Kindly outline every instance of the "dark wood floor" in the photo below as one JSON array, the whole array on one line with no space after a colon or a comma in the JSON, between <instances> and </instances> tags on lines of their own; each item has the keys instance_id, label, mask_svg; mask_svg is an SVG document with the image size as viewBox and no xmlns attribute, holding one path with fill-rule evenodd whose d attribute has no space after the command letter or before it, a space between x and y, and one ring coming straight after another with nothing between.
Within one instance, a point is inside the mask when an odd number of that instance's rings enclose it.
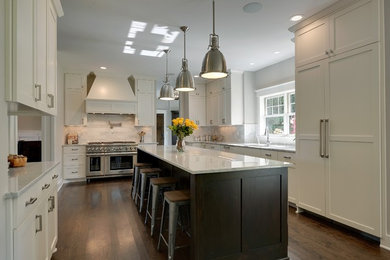
<instances>
[{"instance_id":1,"label":"dark wood floor","mask_svg":"<svg viewBox=\"0 0 390 260\"><path fill-rule=\"evenodd\" d=\"M96 260L107 259L111 260L122 259L140 260L157 259L167 259L167 252L165 246L160 253L156 249L158 231L152 239L149 234L149 228L144 225L144 214L140 215L129 195L130 179L113 179L111 180L97 181L86 184L70 184L64 185L59 194L59 237L57 245L58 250L51 259L58 260L75 260L92 259ZM294 209L290 207L289 216L289 256L291 260L305 259L390 259L390 252L380 248L378 243L354 232L322 220L309 214L295 214ZM179 249L175 259L188 259L188 249Z\"/></svg>"}]
</instances>

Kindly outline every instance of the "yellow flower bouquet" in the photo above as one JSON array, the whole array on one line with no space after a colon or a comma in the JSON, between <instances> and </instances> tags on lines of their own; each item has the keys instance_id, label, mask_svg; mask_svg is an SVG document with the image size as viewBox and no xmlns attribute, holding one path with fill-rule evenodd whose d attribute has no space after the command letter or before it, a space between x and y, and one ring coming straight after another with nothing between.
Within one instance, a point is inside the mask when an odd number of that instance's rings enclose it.
<instances>
[{"instance_id":1,"label":"yellow flower bouquet","mask_svg":"<svg viewBox=\"0 0 390 260\"><path fill-rule=\"evenodd\" d=\"M188 136L192 134L194 130L198 129L198 126L192 120L188 119L181 118L177 118L172 120L173 125L169 126L169 128L172 132L172 133L178 137L176 147L178 151L183 152L184 150L184 137Z\"/></svg>"}]
</instances>

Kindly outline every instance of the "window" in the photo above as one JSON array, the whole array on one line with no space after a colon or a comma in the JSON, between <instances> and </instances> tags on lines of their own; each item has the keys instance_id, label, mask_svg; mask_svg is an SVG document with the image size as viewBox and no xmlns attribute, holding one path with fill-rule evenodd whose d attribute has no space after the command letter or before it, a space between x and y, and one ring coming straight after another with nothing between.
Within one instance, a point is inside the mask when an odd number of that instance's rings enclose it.
<instances>
[{"instance_id":1,"label":"window","mask_svg":"<svg viewBox=\"0 0 390 260\"><path fill-rule=\"evenodd\" d=\"M290 83L288 86L283 85L282 88L278 86L274 88L270 88L271 90L264 91L263 93L259 93L260 115L260 134L264 135L267 128L270 134L281 135L295 135L296 128L295 119L295 94L294 85Z\"/></svg>"}]
</instances>

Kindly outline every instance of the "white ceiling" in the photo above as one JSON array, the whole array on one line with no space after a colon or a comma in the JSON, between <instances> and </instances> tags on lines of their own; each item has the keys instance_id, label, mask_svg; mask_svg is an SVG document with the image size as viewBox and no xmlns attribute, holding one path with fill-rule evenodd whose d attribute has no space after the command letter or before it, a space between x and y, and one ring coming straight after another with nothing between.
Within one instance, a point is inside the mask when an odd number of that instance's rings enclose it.
<instances>
[{"instance_id":1,"label":"white ceiling","mask_svg":"<svg viewBox=\"0 0 390 260\"><path fill-rule=\"evenodd\" d=\"M65 15L59 19L58 28L58 38L59 62L66 71L80 71L102 73L99 67L104 66L109 67L104 73L118 76L131 74L149 76L161 80L165 72L165 57L161 58L141 56L137 54L142 49L155 49L157 45L161 45L162 37L148 33L154 24L165 25L177 30L183 25L189 26L190 30L187 34L187 56L191 72L195 75L199 73L203 57L207 50L209 35L212 31L212 0L61 0ZM216 33L220 38L220 48L226 59L228 68L237 70L254 71L294 56L293 34L287 30L293 23L288 19L295 14L303 14L306 18L337 0L216 0ZM149 23L144 33L139 33L134 40L134 48L138 49L135 55L122 53L129 29L132 20ZM181 66L180 62L183 54L183 36L181 32L174 42L168 45L171 49L169 60L169 72L177 75ZM242 6L255 1L262 3L262 9L256 13L243 13ZM280 54L273 53L280 50Z\"/></svg>"}]
</instances>

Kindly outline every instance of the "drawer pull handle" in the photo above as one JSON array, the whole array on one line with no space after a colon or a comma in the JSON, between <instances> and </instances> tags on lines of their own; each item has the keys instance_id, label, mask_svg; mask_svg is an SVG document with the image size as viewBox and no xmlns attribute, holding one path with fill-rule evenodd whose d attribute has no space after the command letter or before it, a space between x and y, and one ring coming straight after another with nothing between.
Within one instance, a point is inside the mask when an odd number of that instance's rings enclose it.
<instances>
[{"instance_id":1,"label":"drawer pull handle","mask_svg":"<svg viewBox=\"0 0 390 260\"><path fill-rule=\"evenodd\" d=\"M70 159L73 161L77 161L79 159L75 158Z\"/></svg>"},{"instance_id":2,"label":"drawer pull handle","mask_svg":"<svg viewBox=\"0 0 390 260\"><path fill-rule=\"evenodd\" d=\"M76 149L72 149L72 151L78 151L77 147Z\"/></svg>"},{"instance_id":3,"label":"drawer pull handle","mask_svg":"<svg viewBox=\"0 0 390 260\"><path fill-rule=\"evenodd\" d=\"M57 174L53 175L52 178L53 180L59 177L58 176Z\"/></svg>"},{"instance_id":4,"label":"drawer pull handle","mask_svg":"<svg viewBox=\"0 0 390 260\"><path fill-rule=\"evenodd\" d=\"M49 209L48 212L52 212L54 210L55 206L55 197L54 196L50 196L48 200L51 204Z\"/></svg>"},{"instance_id":5,"label":"drawer pull handle","mask_svg":"<svg viewBox=\"0 0 390 260\"><path fill-rule=\"evenodd\" d=\"M291 159L291 156L284 156L285 159Z\"/></svg>"},{"instance_id":6,"label":"drawer pull handle","mask_svg":"<svg viewBox=\"0 0 390 260\"><path fill-rule=\"evenodd\" d=\"M230 146L224 146L224 149L230 149Z\"/></svg>"},{"instance_id":7,"label":"drawer pull handle","mask_svg":"<svg viewBox=\"0 0 390 260\"><path fill-rule=\"evenodd\" d=\"M42 223L42 215L36 215L36 217L34 218L39 219L39 227L40 228L36 229L36 233L37 233L43 230Z\"/></svg>"},{"instance_id":8,"label":"drawer pull handle","mask_svg":"<svg viewBox=\"0 0 390 260\"><path fill-rule=\"evenodd\" d=\"M25 207L26 207L33 204L37 201L37 198L35 198L31 197L30 200L25 203Z\"/></svg>"},{"instance_id":9,"label":"drawer pull handle","mask_svg":"<svg viewBox=\"0 0 390 260\"><path fill-rule=\"evenodd\" d=\"M273 156L269 153L266 153L265 156L269 157Z\"/></svg>"},{"instance_id":10,"label":"drawer pull handle","mask_svg":"<svg viewBox=\"0 0 390 260\"><path fill-rule=\"evenodd\" d=\"M75 174L79 172L77 171L72 171L71 173Z\"/></svg>"},{"instance_id":11,"label":"drawer pull handle","mask_svg":"<svg viewBox=\"0 0 390 260\"><path fill-rule=\"evenodd\" d=\"M42 188L42 190L48 189L50 186L50 184L45 184Z\"/></svg>"}]
</instances>

